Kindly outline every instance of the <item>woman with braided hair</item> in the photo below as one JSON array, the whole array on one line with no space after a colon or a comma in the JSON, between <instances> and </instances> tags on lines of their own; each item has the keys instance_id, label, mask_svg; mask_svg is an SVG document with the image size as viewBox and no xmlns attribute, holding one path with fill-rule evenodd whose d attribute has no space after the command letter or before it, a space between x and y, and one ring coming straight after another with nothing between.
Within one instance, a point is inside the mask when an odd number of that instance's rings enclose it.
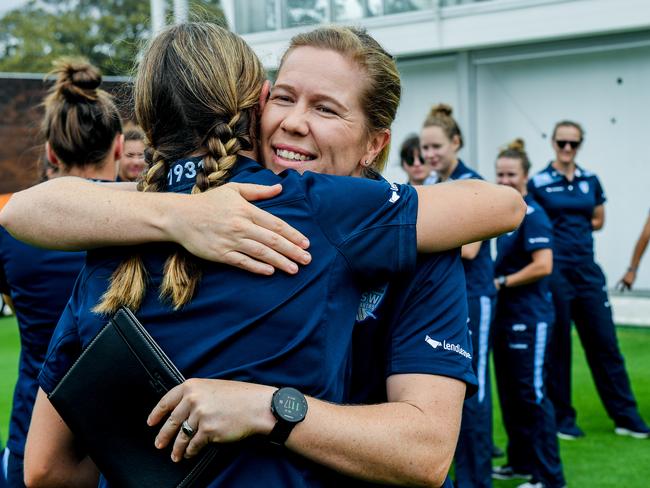
<instances>
[{"instance_id":1,"label":"woman with braided hair","mask_svg":"<svg viewBox=\"0 0 650 488\"><path fill-rule=\"evenodd\" d=\"M172 244L160 244L93 251L58 329L40 379L43 391L47 393L103 323L103 316L88 309L108 313L124 303L132 306L155 339L189 378L209 378L188 380L184 386L217 385L220 391L210 401L222 414L209 423L194 402L206 399L189 396L176 405L158 437L159 447L176 438L172 458L194 453L205 443L247 440L219 459L220 471L211 486L254 486L262 475L271 486L320 486L326 482L324 471L310 461L268 444L267 438L319 461L318 449L299 450L300 439L323 426L334 427L332 406L344 400L349 349L354 319L360 299L359 282L370 285L414 266L416 240L419 249L434 252L511 229L519 222L522 210L510 191L490 193L491 206L456 227L436 208L477 204L492 187L475 181L427 188L417 195L415 189L371 180L284 171L278 176L256 164L258 107L263 107L269 91L258 59L239 37L213 25L194 23L171 27L155 37L143 58L136 83L136 113L153 151L152 163L141 186L145 194L163 189L168 192L202 192L226 181L282 185L282 194L259 204L310 236L312 253L319 258L296 275L277 274L269 278L198 260ZM72 451L73 438L41 391L30 434L27 476L34 485L45 485L61 476L74 485L87 481L76 477L73 467L84 459ZM366 130L357 100L365 82L345 57L338 55L329 60L352 69L355 82L327 102L316 103L310 115L328 117L330 135L342 132L357 143L346 148L358 174L384 150L389 138L388 130ZM293 430L269 408L278 386L292 386L307 394L309 413ZM274 149L276 166L300 161L324 167L325 161L303 149L280 143ZM184 388L178 388L150 417L149 424L156 424L175 397L183 397ZM297 133L305 119L285 116L279 126ZM429 482L444 479L445 467L422 467ZM347 112L333 117L330 106L338 98ZM207 192L174 201L208 202ZM507 214L496 224L487 216L496 210ZM293 103L288 96L277 95L275 104ZM453 387L453 395L463 398L464 384ZM387 439L380 435L373 440L382 449ZM57 467L47 462L57 454ZM178 430L182 421L192 429Z\"/></svg>"}]
</instances>

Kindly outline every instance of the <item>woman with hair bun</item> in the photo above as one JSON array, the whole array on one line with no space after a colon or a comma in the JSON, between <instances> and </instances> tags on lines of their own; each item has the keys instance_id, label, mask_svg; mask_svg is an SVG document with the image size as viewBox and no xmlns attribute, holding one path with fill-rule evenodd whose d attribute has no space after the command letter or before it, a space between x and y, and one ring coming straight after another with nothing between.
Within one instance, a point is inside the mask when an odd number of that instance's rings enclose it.
<instances>
[{"instance_id":1,"label":"woman with hair bun","mask_svg":"<svg viewBox=\"0 0 650 488\"><path fill-rule=\"evenodd\" d=\"M580 124L569 120L557 122L553 130L552 143L556 158L528 182L528 190L547 213L553 225L554 237L554 269L551 282L556 319L549 349L550 357L548 390L555 409L558 436L567 440L573 440L585 435L576 422L576 412L571 403L571 322L575 324L581 342L599 395L610 418L614 421L616 434L642 439L650 438L650 429L640 415L618 343L607 290L606 278L594 258L593 232L602 229L605 219L605 194L598 177L593 173L577 165L576 156L584 140L584 131Z\"/></svg>"},{"instance_id":2,"label":"woman with hair bun","mask_svg":"<svg viewBox=\"0 0 650 488\"><path fill-rule=\"evenodd\" d=\"M21 349L18 377L14 393L8 443L8 484L12 487L23 487L23 461L26 438L38 385L37 376L43 362L51 336L69 298L75 281L83 265L85 253L53 251L35 247L14 239L4 228L0 227L0 278L0 291L11 297L20 331ZM122 152L122 128L119 113L109 94L99 88L102 79L98 69L83 60L59 60L50 75L56 78L43 103L45 114L42 124L48 163L60 175L77 176L93 180L114 181L116 176L116 163Z\"/></svg>"},{"instance_id":3,"label":"woman with hair bun","mask_svg":"<svg viewBox=\"0 0 650 488\"><path fill-rule=\"evenodd\" d=\"M524 148L524 140L516 139L499 153L496 163L497 183L514 188L522 194L528 206L526 217L517 230L497 238L497 256L495 264L495 285L499 291L494 326L494 363L503 420L508 437L507 465L493 469L493 476L498 479L509 479L519 477L530 477L531 481L519 486L527 488L559 488L565 485L559 453L553 406L546 393L546 368L547 350L554 318L553 306L548 283L553 266L552 227L547 215L527 191L528 174L531 165Z\"/></svg>"},{"instance_id":4,"label":"woman with hair bun","mask_svg":"<svg viewBox=\"0 0 650 488\"><path fill-rule=\"evenodd\" d=\"M478 393L464 402L462 423L455 460L456 483L459 488L491 486L491 458L492 448L491 391L489 370L490 338L490 328L494 313L496 290L493 281L493 263L491 258L489 241L480 241L462 246L461 253L466 280L469 318L468 325L471 332L473 351L472 363L478 380ZM464 146L461 130L453 115L452 107L442 103L434 106L425 120L420 134L421 156L427 164L431 165L435 173L434 183L457 180L483 179L478 173L464 164L459 158L457 153Z\"/></svg>"}]
</instances>

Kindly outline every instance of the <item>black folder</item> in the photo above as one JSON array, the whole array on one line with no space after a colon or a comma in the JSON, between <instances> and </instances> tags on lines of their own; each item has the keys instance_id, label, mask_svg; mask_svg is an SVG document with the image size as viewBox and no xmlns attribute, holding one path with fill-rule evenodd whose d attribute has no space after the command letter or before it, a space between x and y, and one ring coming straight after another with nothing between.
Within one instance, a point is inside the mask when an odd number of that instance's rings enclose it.
<instances>
[{"instance_id":1,"label":"black folder","mask_svg":"<svg viewBox=\"0 0 650 488\"><path fill-rule=\"evenodd\" d=\"M185 380L182 375L128 308L121 308L100 331L49 396L51 402L110 484L116 487L153 488L205 486L210 478L210 466L217 453L217 446L207 446L195 457L176 463L171 461L171 444L163 450L155 449L154 440L161 426L150 427L145 423L149 413L166 392Z\"/></svg>"}]
</instances>

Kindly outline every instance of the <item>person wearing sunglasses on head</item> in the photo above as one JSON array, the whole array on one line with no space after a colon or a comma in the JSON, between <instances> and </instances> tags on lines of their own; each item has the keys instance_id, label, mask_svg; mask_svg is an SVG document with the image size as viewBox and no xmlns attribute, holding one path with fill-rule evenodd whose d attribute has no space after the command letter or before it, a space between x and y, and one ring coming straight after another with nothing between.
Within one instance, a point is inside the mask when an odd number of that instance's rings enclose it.
<instances>
[{"instance_id":1,"label":"person wearing sunglasses on head","mask_svg":"<svg viewBox=\"0 0 650 488\"><path fill-rule=\"evenodd\" d=\"M577 165L575 158L584 138L584 131L578 123L565 119L554 126L552 142L556 157L548 166L529 181L528 190L550 217L554 230L554 267L551 284L556 314L553 336L550 345L549 395L554 404L559 437L572 440L585 435L576 423L576 412L571 403L571 320L575 323L597 390L610 418L614 421L616 434L642 438L650 438L650 429L640 416L617 340L603 272L594 259L592 232L603 228L605 215L604 211L605 195L597 175Z\"/></svg>"},{"instance_id":2,"label":"person wearing sunglasses on head","mask_svg":"<svg viewBox=\"0 0 650 488\"><path fill-rule=\"evenodd\" d=\"M412 134L403 141L400 150L400 156L401 166L408 176L408 184L413 186L427 184L427 181L431 176L432 167L429 163L420 157L420 139L416 134Z\"/></svg>"}]
</instances>

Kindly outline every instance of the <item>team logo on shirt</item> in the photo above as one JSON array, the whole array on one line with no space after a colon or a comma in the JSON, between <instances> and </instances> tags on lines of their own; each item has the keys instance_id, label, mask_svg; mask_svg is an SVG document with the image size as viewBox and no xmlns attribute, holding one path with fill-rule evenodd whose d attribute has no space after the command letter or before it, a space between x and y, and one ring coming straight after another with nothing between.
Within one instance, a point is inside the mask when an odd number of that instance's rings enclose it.
<instances>
[{"instance_id":1,"label":"team logo on shirt","mask_svg":"<svg viewBox=\"0 0 650 488\"><path fill-rule=\"evenodd\" d=\"M356 316L356 321L360 322L365 320L369 317L376 319L374 312L377 308L383 299L387 290L388 284L385 284L383 287L362 293L361 300Z\"/></svg>"},{"instance_id":2,"label":"team logo on shirt","mask_svg":"<svg viewBox=\"0 0 650 488\"><path fill-rule=\"evenodd\" d=\"M588 194L589 192L589 183L586 181L580 181L578 187L579 185L579 189L585 194Z\"/></svg>"},{"instance_id":3,"label":"team logo on shirt","mask_svg":"<svg viewBox=\"0 0 650 488\"><path fill-rule=\"evenodd\" d=\"M398 193L398 188L396 184L395 183L391 183L390 187L392 191L392 193L390 199L389 198L389 203L394 203L399 200L400 196Z\"/></svg>"},{"instance_id":4,"label":"team logo on shirt","mask_svg":"<svg viewBox=\"0 0 650 488\"><path fill-rule=\"evenodd\" d=\"M431 346L434 350L441 346L445 350L452 351L466 358L471 360L471 354L465 350L458 344L452 344L444 340L442 342L432 338L427 334L424 341Z\"/></svg>"}]
</instances>

